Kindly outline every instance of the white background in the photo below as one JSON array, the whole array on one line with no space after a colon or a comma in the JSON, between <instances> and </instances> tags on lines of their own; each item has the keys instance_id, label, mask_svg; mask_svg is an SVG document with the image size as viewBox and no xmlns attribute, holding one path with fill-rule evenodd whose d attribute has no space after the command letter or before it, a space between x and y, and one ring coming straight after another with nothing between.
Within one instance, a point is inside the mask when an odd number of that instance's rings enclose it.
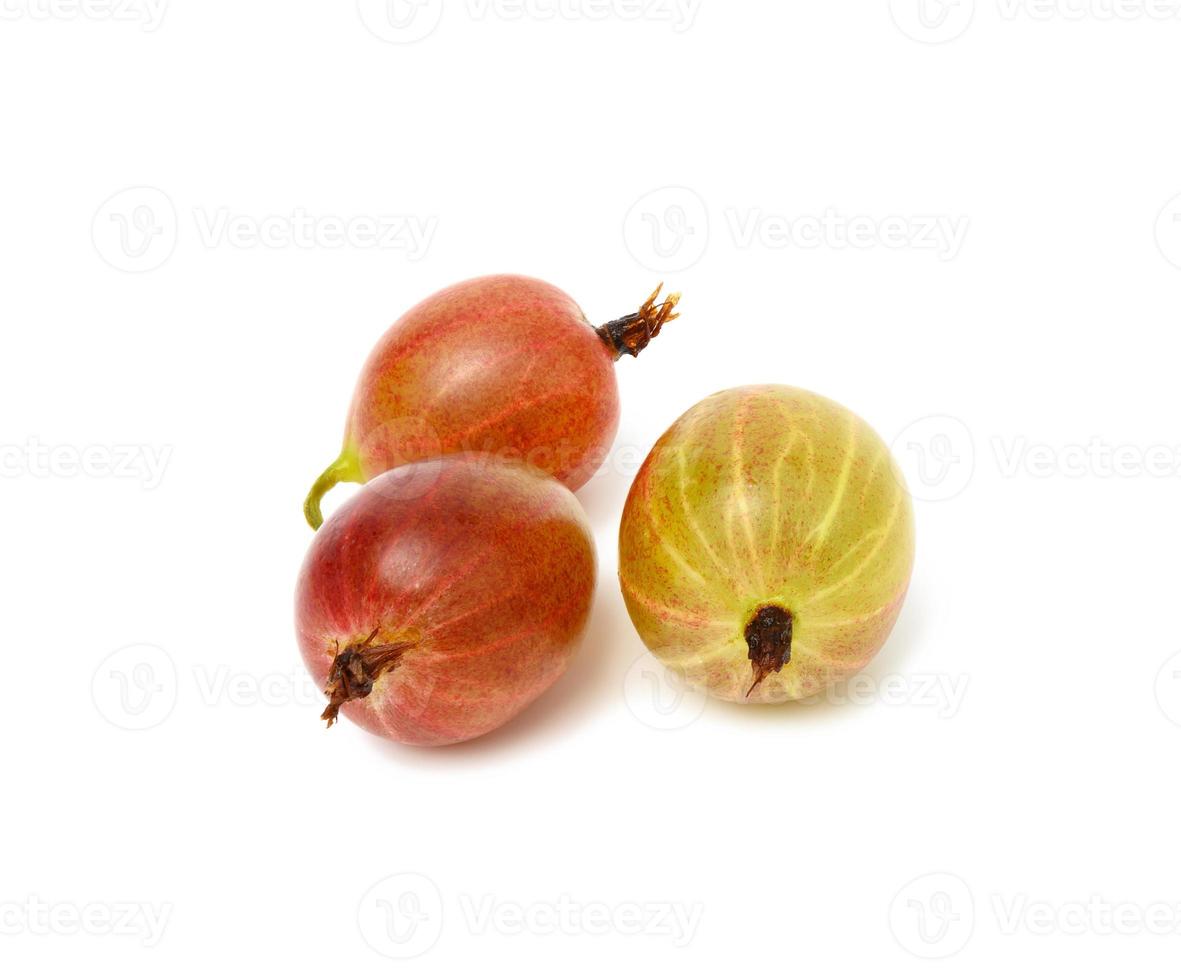
<instances>
[{"instance_id":1,"label":"white background","mask_svg":"<svg viewBox=\"0 0 1181 980\"><path fill-rule=\"evenodd\" d=\"M796 3L636 0L398 5L399 29L380 3L93 2L2 0L0 237L2 577L7 677L1 722L5 799L0 824L0 969L12 976L362 976L573 975L993 976L1018 961L1026 974L1175 976L1181 917L1176 768L1181 727L1181 625L1176 621L1179 459L1176 301L1181 281L1181 131L1177 127L1181 4L1145 0ZM325 733L292 636L292 585L310 535L299 510L309 482L336 453L354 379L372 342L410 304L457 279L501 270L533 274L566 288L598 322L630 311L661 278L684 292L683 317L639 360L619 364L625 418L610 465L579 494L597 530L602 579L584 652L565 678L517 722L475 744L428 752L384 744L347 724ZM616 583L615 529L632 474L663 428L705 394L753 381L800 384L848 404L892 442L915 492L920 549L912 592L895 632L859 687L812 706L765 710L709 704L671 688L630 627Z\"/></svg>"}]
</instances>

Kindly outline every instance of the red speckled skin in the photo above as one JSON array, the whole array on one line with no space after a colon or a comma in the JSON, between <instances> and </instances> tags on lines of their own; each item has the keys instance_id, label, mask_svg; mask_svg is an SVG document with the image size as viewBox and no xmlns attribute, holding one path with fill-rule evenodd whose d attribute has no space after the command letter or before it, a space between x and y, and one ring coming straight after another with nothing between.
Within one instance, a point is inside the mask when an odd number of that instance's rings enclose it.
<instances>
[{"instance_id":1,"label":"red speckled skin","mask_svg":"<svg viewBox=\"0 0 1181 980\"><path fill-rule=\"evenodd\" d=\"M613 354L568 294L542 281L519 276L499 275L466 281L440 291L410 310L385 334L371 354L359 379L346 430L346 448L356 451L364 480L402 463L460 451L478 451L526 461L578 490L605 460L619 424L619 401Z\"/></svg>"},{"instance_id":2,"label":"red speckled skin","mask_svg":"<svg viewBox=\"0 0 1181 980\"><path fill-rule=\"evenodd\" d=\"M369 697L344 705L343 714L371 732L410 745L442 745L472 739L504 724L553 684L565 670L584 633L595 584L595 549L583 512L568 488L527 466L476 454L460 454L394 469L371 482L337 512L315 536L298 581L296 608L297 634L304 660L321 689L325 687L337 644L342 650L380 628L376 644L416 641L397 667L378 679Z\"/></svg>"}]
</instances>

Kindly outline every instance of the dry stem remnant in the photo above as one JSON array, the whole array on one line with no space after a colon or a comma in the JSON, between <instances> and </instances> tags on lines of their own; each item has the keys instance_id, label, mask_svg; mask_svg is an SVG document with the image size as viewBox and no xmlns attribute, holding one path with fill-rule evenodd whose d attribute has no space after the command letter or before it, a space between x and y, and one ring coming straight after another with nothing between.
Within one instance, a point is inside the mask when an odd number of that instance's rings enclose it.
<instances>
[{"instance_id":1,"label":"dry stem remnant","mask_svg":"<svg viewBox=\"0 0 1181 980\"><path fill-rule=\"evenodd\" d=\"M327 722L329 729L337 720L341 706L349 701L363 699L370 694L376 681L399 664L405 651L413 646L412 642L405 641L391 644L371 645L381 628L376 628L365 640L351 644L341 653L337 642L335 658L331 667L325 692L330 702L320 717Z\"/></svg>"},{"instance_id":2,"label":"dry stem remnant","mask_svg":"<svg viewBox=\"0 0 1181 980\"><path fill-rule=\"evenodd\" d=\"M637 312L598 327L596 331L613 353L616 361L626 354L637 357L657 335L665 325L681 315L674 311L682 296L678 293L670 294L664 301L658 304L657 299L664 286L662 282Z\"/></svg>"},{"instance_id":3,"label":"dry stem remnant","mask_svg":"<svg viewBox=\"0 0 1181 980\"><path fill-rule=\"evenodd\" d=\"M746 627L745 634L754 675L754 680L746 695L747 699L770 673L780 671L791 660L792 629L793 623L791 613L779 607L769 605L759 609Z\"/></svg>"}]
</instances>

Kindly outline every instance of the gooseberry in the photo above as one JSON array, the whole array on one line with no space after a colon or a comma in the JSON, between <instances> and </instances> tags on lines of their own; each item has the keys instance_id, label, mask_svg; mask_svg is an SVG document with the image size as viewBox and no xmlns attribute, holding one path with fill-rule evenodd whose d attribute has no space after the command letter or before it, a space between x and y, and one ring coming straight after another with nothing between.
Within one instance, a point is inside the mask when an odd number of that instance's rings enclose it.
<instances>
[{"instance_id":1,"label":"gooseberry","mask_svg":"<svg viewBox=\"0 0 1181 980\"><path fill-rule=\"evenodd\" d=\"M614 438L619 421L619 398L613 363L625 354L638 355L669 321L675 319L676 294L659 303L660 286L637 312L594 329L571 296L542 281L513 274L472 279L442 290L411 309L388 330L371 353L356 387L340 455L319 477L305 501L305 516L313 528L321 526L321 499L337 482L365 482L395 466L448 453L478 451L518 459L553 475L574 490L582 486L602 464Z\"/></svg>"},{"instance_id":2,"label":"gooseberry","mask_svg":"<svg viewBox=\"0 0 1181 980\"><path fill-rule=\"evenodd\" d=\"M525 464L478 454L458 454L406 465L377 477L338 510L313 540L297 583L296 632L306 666L330 700L322 716L331 727L340 712L374 734L411 745L440 745L472 739L505 724L554 683L564 672L584 633L595 583L595 552L587 521L574 495L560 483Z\"/></svg>"},{"instance_id":3,"label":"gooseberry","mask_svg":"<svg viewBox=\"0 0 1181 980\"><path fill-rule=\"evenodd\" d=\"M687 682L727 701L772 703L807 698L860 671L883 645L901 610L913 566L914 530L911 502L903 478L887 446L859 416L826 398L796 388L769 385L739 388L714 394L689 410L659 439L634 480L621 521L619 575L628 612L645 645Z\"/></svg>"}]
</instances>

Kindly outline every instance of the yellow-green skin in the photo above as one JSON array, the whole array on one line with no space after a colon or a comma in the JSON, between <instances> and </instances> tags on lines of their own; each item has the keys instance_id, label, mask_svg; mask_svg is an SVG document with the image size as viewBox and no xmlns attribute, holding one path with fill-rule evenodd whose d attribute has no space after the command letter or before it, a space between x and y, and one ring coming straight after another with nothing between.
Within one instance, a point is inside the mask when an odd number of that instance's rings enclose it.
<instances>
[{"instance_id":1,"label":"yellow-green skin","mask_svg":"<svg viewBox=\"0 0 1181 980\"><path fill-rule=\"evenodd\" d=\"M860 671L884 644L898 615L909 584L914 554L914 516L904 479L883 440L856 414L819 395L787 386L751 386L720 392L695 405L664 434L648 456L630 490L620 529L620 581L629 613L646 647L693 685L731 702L776 703L809 697ZM774 604L791 613L793 632L790 661L747 693L755 677L744 632L757 610Z\"/></svg>"}]
</instances>

